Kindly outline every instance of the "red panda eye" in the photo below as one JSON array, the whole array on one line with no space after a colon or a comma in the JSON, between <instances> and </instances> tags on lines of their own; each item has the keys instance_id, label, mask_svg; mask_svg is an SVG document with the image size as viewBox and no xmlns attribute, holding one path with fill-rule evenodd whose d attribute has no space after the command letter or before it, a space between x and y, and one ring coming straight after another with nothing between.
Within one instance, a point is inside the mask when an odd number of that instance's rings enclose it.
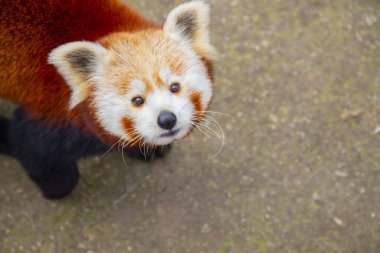
<instances>
[{"instance_id":1,"label":"red panda eye","mask_svg":"<svg viewBox=\"0 0 380 253\"><path fill-rule=\"evenodd\" d=\"M172 85L171 83L170 89L172 93L176 93L180 92L181 88L180 84L178 83L173 83Z\"/></svg>"},{"instance_id":2,"label":"red panda eye","mask_svg":"<svg viewBox=\"0 0 380 253\"><path fill-rule=\"evenodd\" d=\"M136 98L135 96L132 100L133 106L134 104L137 108L138 107L144 104L144 99L142 97L138 96Z\"/></svg>"}]
</instances>

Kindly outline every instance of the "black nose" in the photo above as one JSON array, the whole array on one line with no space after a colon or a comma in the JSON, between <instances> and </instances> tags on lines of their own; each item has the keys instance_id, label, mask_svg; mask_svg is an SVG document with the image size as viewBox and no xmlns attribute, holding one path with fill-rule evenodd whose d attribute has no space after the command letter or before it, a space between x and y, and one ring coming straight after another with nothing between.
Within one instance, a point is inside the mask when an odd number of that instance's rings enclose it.
<instances>
[{"instance_id":1,"label":"black nose","mask_svg":"<svg viewBox=\"0 0 380 253\"><path fill-rule=\"evenodd\" d=\"M163 129L170 130L175 126L177 120L175 114L169 111L163 111L159 114L157 122L159 126Z\"/></svg>"}]
</instances>

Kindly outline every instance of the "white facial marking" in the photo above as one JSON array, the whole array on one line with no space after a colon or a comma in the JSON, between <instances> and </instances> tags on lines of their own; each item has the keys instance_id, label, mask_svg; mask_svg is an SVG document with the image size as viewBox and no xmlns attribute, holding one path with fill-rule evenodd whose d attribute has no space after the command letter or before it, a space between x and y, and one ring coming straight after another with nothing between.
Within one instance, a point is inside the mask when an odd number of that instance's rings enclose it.
<instances>
[{"instance_id":1,"label":"white facial marking","mask_svg":"<svg viewBox=\"0 0 380 253\"><path fill-rule=\"evenodd\" d=\"M94 101L95 111L100 121L99 123L109 132L114 135L124 139L128 138L121 124L120 123L123 117L124 112L129 106L130 101L126 99L111 87L107 85L98 85L98 86L94 93ZM107 82L104 79L101 83Z\"/></svg>"}]
</instances>

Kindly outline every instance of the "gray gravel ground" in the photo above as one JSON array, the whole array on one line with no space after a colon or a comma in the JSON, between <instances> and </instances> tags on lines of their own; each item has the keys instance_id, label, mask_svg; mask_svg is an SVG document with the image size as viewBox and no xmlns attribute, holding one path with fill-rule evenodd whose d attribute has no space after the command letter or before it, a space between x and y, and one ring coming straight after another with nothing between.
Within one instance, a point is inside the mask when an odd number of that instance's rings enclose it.
<instances>
[{"instance_id":1,"label":"gray gravel ground","mask_svg":"<svg viewBox=\"0 0 380 253\"><path fill-rule=\"evenodd\" d=\"M0 155L0 252L105 253L133 252L138 253L295 253L380 253L380 132L380 72L380 2L373 0L354 1L350 0L253 0L210 0L212 11L212 39L220 52L215 83L216 94L212 109L233 116L213 115L224 128L226 138L224 149L214 158L210 158L219 150L219 141L205 137L201 131L178 143L167 157L154 163L147 163L126 159L126 167L119 153L88 159L80 162L82 177L79 185L70 197L60 201L48 201L42 198L17 161ZM129 3L152 19L162 22L169 10L180 2L172 0L150 1L133 0ZM12 107L6 102L0 102L1 114L9 113Z\"/></svg>"}]
</instances>

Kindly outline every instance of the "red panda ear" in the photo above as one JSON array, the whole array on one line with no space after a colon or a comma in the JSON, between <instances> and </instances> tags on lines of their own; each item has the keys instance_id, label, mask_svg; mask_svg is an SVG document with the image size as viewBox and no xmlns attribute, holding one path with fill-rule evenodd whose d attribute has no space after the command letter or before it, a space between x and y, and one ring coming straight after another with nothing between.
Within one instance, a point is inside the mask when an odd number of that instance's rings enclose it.
<instances>
[{"instance_id":1,"label":"red panda ear","mask_svg":"<svg viewBox=\"0 0 380 253\"><path fill-rule=\"evenodd\" d=\"M90 42L81 42L73 42L61 45L50 52L48 60L49 63L54 65L70 87L71 89L70 109L71 109L84 100L89 95L90 87L90 79L100 74L99 73L101 68L105 63L109 53L104 47L98 44Z\"/></svg>"},{"instance_id":2,"label":"red panda ear","mask_svg":"<svg viewBox=\"0 0 380 253\"><path fill-rule=\"evenodd\" d=\"M216 51L210 43L209 34L209 5L202 1L198 0L183 4L180 5L171 11L168 16L163 28L164 32L176 41L189 43L192 48L197 52L208 58L214 58L216 54Z\"/></svg>"}]
</instances>

